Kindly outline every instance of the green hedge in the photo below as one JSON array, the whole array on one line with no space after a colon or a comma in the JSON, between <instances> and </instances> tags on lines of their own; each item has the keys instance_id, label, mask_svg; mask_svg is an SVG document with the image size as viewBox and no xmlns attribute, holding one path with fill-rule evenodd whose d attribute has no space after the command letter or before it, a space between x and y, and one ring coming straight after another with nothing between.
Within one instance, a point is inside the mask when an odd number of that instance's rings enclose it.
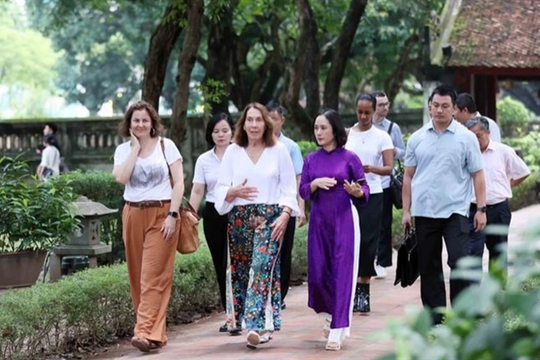
<instances>
[{"instance_id":1,"label":"green hedge","mask_svg":"<svg viewBox=\"0 0 540 360\"><path fill-rule=\"evenodd\" d=\"M13 290L0 296L0 359L32 359L75 351L80 347L103 345L118 338L131 335L135 318L130 297L127 270L124 263L80 272L54 283L41 284L27 289ZM185 312L203 312L216 306L219 298L214 271L208 249L204 246L197 253L187 256L177 256L175 267L174 284L171 300L167 316L169 322L177 323Z\"/></svg>"}]
</instances>

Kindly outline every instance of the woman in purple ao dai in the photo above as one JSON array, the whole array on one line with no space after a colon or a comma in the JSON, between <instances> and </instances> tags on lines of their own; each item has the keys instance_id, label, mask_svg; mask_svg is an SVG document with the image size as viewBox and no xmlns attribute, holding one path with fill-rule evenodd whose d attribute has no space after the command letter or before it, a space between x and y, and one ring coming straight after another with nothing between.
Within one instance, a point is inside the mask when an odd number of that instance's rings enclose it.
<instances>
[{"instance_id":1,"label":"woman in purple ao dai","mask_svg":"<svg viewBox=\"0 0 540 360\"><path fill-rule=\"evenodd\" d=\"M326 350L340 350L344 338L350 335L354 293L357 279L360 238L360 227L357 209L365 204L369 196L369 188L365 180L362 163L356 154L343 148L348 138L339 114L333 110L326 110L316 117L314 123L314 133L320 149L307 155L302 172L299 192L306 201L311 201L311 210L308 234L308 291L309 295L308 306L325 318L323 333L328 339Z\"/></svg>"}]
</instances>

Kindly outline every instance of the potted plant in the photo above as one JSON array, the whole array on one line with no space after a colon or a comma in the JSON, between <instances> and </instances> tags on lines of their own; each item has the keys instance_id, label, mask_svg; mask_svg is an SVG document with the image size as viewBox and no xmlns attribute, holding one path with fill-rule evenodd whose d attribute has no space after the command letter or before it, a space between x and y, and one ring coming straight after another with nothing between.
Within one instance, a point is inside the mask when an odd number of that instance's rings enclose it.
<instances>
[{"instance_id":1,"label":"potted plant","mask_svg":"<svg viewBox=\"0 0 540 360\"><path fill-rule=\"evenodd\" d=\"M0 288L24 286L33 285L40 273L46 253L53 245L61 242L77 229L80 220L75 216L75 208L73 203L76 197L66 181L41 182L32 173L27 164L19 158L1 157L0 162L0 207L1 211L0 222Z\"/></svg>"}]
</instances>

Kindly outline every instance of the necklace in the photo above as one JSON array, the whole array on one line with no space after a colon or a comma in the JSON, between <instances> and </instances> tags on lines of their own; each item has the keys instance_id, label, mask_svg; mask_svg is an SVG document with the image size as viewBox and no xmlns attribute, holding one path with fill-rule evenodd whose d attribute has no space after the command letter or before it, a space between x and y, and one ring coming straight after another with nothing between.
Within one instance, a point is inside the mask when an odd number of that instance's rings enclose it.
<instances>
[{"instance_id":1,"label":"necklace","mask_svg":"<svg viewBox=\"0 0 540 360\"><path fill-rule=\"evenodd\" d=\"M369 129L365 131L362 131L359 126L355 125L356 128L360 139L363 145L364 143L365 145L366 137L367 139Z\"/></svg>"}]
</instances>

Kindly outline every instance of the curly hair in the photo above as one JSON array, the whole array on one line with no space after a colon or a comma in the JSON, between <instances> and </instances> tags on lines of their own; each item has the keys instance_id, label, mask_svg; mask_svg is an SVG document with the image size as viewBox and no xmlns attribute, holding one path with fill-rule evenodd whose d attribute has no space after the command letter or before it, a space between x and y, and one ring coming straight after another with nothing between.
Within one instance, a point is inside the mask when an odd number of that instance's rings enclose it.
<instances>
[{"instance_id":1,"label":"curly hair","mask_svg":"<svg viewBox=\"0 0 540 360\"><path fill-rule=\"evenodd\" d=\"M162 126L161 124L161 120L157 112L151 104L145 101L141 100L131 105L126 112L122 121L119 125L118 131L120 136L126 137L130 137L130 130L131 120L134 112L140 110L145 110L151 119L152 129L150 134L152 138L160 135Z\"/></svg>"}]
</instances>

